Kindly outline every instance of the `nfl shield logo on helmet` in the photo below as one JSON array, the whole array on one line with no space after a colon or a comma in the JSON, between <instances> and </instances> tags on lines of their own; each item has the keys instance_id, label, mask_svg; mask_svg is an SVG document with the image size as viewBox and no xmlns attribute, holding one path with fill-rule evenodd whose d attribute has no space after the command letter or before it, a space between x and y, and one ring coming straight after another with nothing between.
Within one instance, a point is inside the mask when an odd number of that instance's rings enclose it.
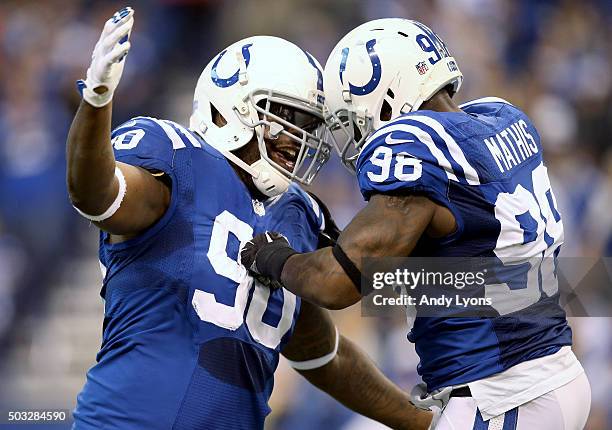
<instances>
[{"instance_id":1,"label":"nfl shield logo on helmet","mask_svg":"<svg viewBox=\"0 0 612 430\"><path fill-rule=\"evenodd\" d=\"M419 74L421 75L425 74L428 70L428 68L427 64L423 61L420 62L415 65L417 66L415 66Z\"/></svg>"}]
</instances>

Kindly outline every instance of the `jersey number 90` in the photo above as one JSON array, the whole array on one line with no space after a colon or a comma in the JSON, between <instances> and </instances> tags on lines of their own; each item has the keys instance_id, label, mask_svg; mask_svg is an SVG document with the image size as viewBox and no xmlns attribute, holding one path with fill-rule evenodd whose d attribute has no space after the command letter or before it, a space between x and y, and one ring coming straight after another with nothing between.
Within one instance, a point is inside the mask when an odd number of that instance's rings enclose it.
<instances>
[{"instance_id":1,"label":"jersey number 90","mask_svg":"<svg viewBox=\"0 0 612 430\"><path fill-rule=\"evenodd\" d=\"M280 343L282 338L287 332L291 326L296 305L296 296L285 289L280 290L284 296L281 319L276 327L270 325L263 321L263 316L267 308L270 295L270 289L261 285L252 278L241 264L228 256L226 249L230 233L236 236L242 245L253 237L253 228L248 224L227 211L224 211L215 218L207 256L216 273L235 282L237 286L233 305L227 305L218 301L213 293L197 289L194 293L192 304L200 319L232 331L238 329L245 322L252 337L259 343L274 350ZM254 285L254 289L250 306L246 309L250 290ZM246 319L244 315L246 310Z\"/></svg>"}]
</instances>

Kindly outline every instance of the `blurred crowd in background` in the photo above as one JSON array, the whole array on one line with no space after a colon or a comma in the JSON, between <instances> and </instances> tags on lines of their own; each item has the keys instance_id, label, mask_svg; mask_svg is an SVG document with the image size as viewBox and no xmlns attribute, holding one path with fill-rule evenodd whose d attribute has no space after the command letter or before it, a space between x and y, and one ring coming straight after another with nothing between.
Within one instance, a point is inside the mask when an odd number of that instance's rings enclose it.
<instances>
[{"instance_id":1,"label":"blurred crowd in background","mask_svg":"<svg viewBox=\"0 0 612 430\"><path fill-rule=\"evenodd\" d=\"M343 35L358 24L371 19L394 16L417 19L431 26L445 40L465 76L464 87L456 97L461 101L495 95L522 107L532 118L540 132L545 149L545 158L564 220L565 240L562 256L612 256L612 2L608 0L391 0L333 1L313 0L131 1L136 11L132 47L114 103L113 121L115 125L141 114L188 123L193 89L203 67L218 52L232 42L257 33L285 37L312 53L323 65L331 49ZM119 2L62 0L41 1L5 0L0 3L0 375L15 345L29 342L26 334L17 328L25 317L44 321L55 286L75 260L89 254L92 272L98 270L95 260L97 232L70 207L65 186L65 138L79 100L74 81L84 76L93 48L105 20L124 4ZM371 428L371 424L356 417L309 386L281 363L272 403L273 415L268 425L269 429ZM395 323L361 317L357 308L336 314L343 332L363 346L391 378L407 389L417 381L415 349L405 340L406 328ZM612 429L612 325L608 319L584 318L573 320L577 349L593 386L593 409L588 429ZM324 169L312 189L328 204L340 225L345 225L363 204L354 180L335 159ZM102 313L92 320L101 329ZM2 392L5 404L12 393ZM96 350L88 351L92 364ZM282 57L275 66L283 68Z\"/></svg>"}]
</instances>

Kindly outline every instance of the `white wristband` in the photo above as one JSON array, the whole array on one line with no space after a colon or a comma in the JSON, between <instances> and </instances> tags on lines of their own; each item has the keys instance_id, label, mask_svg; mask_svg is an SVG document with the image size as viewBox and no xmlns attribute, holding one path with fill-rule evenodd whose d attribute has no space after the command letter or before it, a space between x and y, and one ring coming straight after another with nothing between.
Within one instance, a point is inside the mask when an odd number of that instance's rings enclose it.
<instances>
[{"instance_id":1,"label":"white wristband","mask_svg":"<svg viewBox=\"0 0 612 430\"><path fill-rule=\"evenodd\" d=\"M103 93L99 94L92 90L86 87L82 92L82 96L85 101L94 107L99 108L106 106L112 100L113 96L113 92L109 89Z\"/></svg>"},{"instance_id":2,"label":"white wristband","mask_svg":"<svg viewBox=\"0 0 612 430\"><path fill-rule=\"evenodd\" d=\"M117 196L115 200L105 212L100 215L90 215L83 212L79 209L73 206L79 214L88 219L92 221L99 222L103 221L109 218L114 215L121 205L126 193L127 184L124 175L117 165L115 171L115 175L119 182L119 188Z\"/></svg>"},{"instance_id":3,"label":"white wristband","mask_svg":"<svg viewBox=\"0 0 612 430\"><path fill-rule=\"evenodd\" d=\"M327 364L333 360L337 354L338 349L339 345L339 338L340 338L337 327L335 329L335 345L333 351L321 357L314 359L303 361L295 361L287 360L292 367L297 370L309 370L319 368Z\"/></svg>"}]
</instances>

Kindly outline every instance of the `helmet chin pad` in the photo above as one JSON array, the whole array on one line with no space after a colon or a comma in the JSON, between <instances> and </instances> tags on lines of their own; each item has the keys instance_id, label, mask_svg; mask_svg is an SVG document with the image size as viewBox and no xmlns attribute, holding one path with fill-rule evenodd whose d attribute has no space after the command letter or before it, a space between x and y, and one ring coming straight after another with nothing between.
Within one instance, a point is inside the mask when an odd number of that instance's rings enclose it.
<instances>
[{"instance_id":1,"label":"helmet chin pad","mask_svg":"<svg viewBox=\"0 0 612 430\"><path fill-rule=\"evenodd\" d=\"M262 158L249 166L258 174L253 176L253 182L259 191L269 197L274 197L283 193L287 190L290 184L290 180L275 168L267 161Z\"/></svg>"}]
</instances>

